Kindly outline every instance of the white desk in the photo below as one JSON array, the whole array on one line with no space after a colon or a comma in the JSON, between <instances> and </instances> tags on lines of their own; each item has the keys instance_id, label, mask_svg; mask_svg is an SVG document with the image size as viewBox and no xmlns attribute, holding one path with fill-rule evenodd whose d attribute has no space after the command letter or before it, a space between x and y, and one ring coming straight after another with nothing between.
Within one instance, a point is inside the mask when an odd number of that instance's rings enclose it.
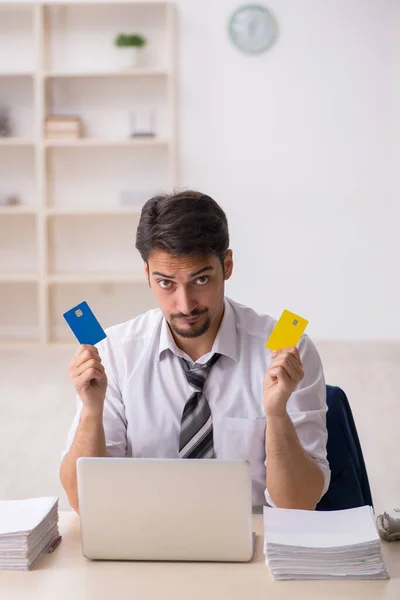
<instances>
[{"instance_id":1,"label":"white desk","mask_svg":"<svg viewBox=\"0 0 400 600\"><path fill-rule=\"evenodd\" d=\"M385 562L392 579L388 581L356 581L276 582L271 579L263 559L262 515L254 516L253 528L257 535L255 555L251 563L195 563L105 562L89 561L82 556L80 546L79 518L72 512L60 512L60 531L64 538L53 554L45 555L31 572L0 571L0 596L1 600L147 600L289 600L400 600L400 542L382 543Z\"/></svg>"}]
</instances>

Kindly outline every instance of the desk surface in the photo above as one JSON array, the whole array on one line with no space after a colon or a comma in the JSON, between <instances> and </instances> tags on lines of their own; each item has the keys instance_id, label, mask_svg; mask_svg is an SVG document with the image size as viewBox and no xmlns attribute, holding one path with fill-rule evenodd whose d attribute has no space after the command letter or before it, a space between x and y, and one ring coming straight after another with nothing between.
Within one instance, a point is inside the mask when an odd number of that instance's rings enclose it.
<instances>
[{"instance_id":1,"label":"desk surface","mask_svg":"<svg viewBox=\"0 0 400 600\"><path fill-rule=\"evenodd\" d=\"M0 597L9 600L39 599L44 600L108 600L112 599L165 600L192 600L217 599L282 600L294 598L298 600L353 600L358 597L367 600L400 600L400 542L382 543L384 559L391 578L389 581L348 581L276 582L272 580L264 561L262 530L262 515L254 515L253 530L257 533L255 555L250 563L97 562L85 559L81 553L79 519L75 512L60 512L60 531L64 539L53 554L44 555L31 572L0 571Z\"/></svg>"}]
</instances>

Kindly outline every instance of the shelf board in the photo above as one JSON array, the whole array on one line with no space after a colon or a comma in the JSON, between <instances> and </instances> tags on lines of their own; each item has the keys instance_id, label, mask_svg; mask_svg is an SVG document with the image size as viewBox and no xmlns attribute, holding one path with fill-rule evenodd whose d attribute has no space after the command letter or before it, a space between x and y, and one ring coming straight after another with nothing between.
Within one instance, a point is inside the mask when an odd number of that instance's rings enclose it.
<instances>
[{"instance_id":1,"label":"shelf board","mask_svg":"<svg viewBox=\"0 0 400 600\"><path fill-rule=\"evenodd\" d=\"M118 77L137 77L160 76L167 76L171 73L168 69L154 68L133 68L129 69L114 70L98 71L61 71L45 72L43 76L47 79L60 78L95 78Z\"/></svg>"},{"instance_id":2,"label":"shelf board","mask_svg":"<svg viewBox=\"0 0 400 600\"><path fill-rule=\"evenodd\" d=\"M35 348L41 344L39 338L30 339L20 338L0 338L0 349L8 349L11 347L14 349L19 349L19 348L23 349L27 347L31 347Z\"/></svg>"},{"instance_id":3,"label":"shelf board","mask_svg":"<svg viewBox=\"0 0 400 600\"><path fill-rule=\"evenodd\" d=\"M104 208L97 209L93 208L76 206L78 207L49 207L46 212L47 216L51 217L56 216L90 216L103 215L107 216L130 215L140 216L141 207L126 207Z\"/></svg>"},{"instance_id":4,"label":"shelf board","mask_svg":"<svg viewBox=\"0 0 400 600\"><path fill-rule=\"evenodd\" d=\"M150 138L145 137L141 138L115 139L84 138L72 139L45 139L44 142L45 146L49 148L64 147L72 148L87 147L119 147L152 146L164 146L169 144L168 140L164 138L156 138L158 137Z\"/></svg>"},{"instance_id":5,"label":"shelf board","mask_svg":"<svg viewBox=\"0 0 400 600\"><path fill-rule=\"evenodd\" d=\"M26 206L0 206L0 216L3 215L34 215L38 214L38 210L32 207Z\"/></svg>"},{"instance_id":6,"label":"shelf board","mask_svg":"<svg viewBox=\"0 0 400 600\"><path fill-rule=\"evenodd\" d=\"M29 71L23 71L19 72L15 71L15 72L0 71L0 78L11 78L9 77L16 78L22 77L24 78L29 77L27 78L32 78L34 77L34 73Z\"/></svg>"},{"instance_id":7,"label":"shelf board","mask_svg":"<svg viewBox=\"0 0 400 600\"><path fill-rule=\"evenodd\" d=\"M23 147L33 147L34 145L34 141L30 139L25 138L11 137L0 137L0 147L3 146L10 147L8 146Z\"/></svg>"},{"instance_id":8,"label":"shelf board","mask_svg":"<svg viewBox=\"0 0 400 600\"><path fill-rule=\"evenodd\" d=\"M107 273L73 273L50 275L48 277L49 284L64 284L87 283L98 283L102 284L113 283L147 283L145 277L144 272L132 272L111 272Z\"/></svg>"},{"instance_id":9,"label":"shelf board","mask_svg":"<svg viewBox=\"0 0 400 600\"><path fill-rule=\"evenodd\" d=\"M0 283L28 283L32 282L37 283L39 278L37 274L33 273L0 273Z\"/></svg>"},{"instance_id":10,"label":"shelf board","mask_svg":"<svg viewBox=\"0 0 400 600\"><path fill-rule=\"evenodd\" d=\"M116 0L114 3L113 0L98 0L94 3L90 0L80 0L78 3L74 0L71 1L67 0L45 0L40 3L45 6L62 7L66 6L73 7L81 6L90 7L103 6L118 7L118 5L153 6L164 7L169 4L169 0ZM10 4L16 0L8 0Z\"/></svg>"},{"instance_id":11,"label":"shelf board","mask_svg":"<svg viewBox=\"0 0 400 600\"><path fill-rule=\"evenodd\" d=\"M31 2L27 1L15 2L15 0L2 0L0 3L0 8L10 9L10 7L13 11L18 10L24 10L28 9L32 10L33 6Z\"/></svg>"}]
</instances>

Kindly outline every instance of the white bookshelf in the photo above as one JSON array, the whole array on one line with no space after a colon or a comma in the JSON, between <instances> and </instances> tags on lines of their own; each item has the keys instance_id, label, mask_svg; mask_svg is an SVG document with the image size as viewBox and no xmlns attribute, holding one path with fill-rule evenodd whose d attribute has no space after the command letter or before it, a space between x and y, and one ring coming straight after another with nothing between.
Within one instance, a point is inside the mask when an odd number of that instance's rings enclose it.
<instances>
[{"instance_id":1,"label":"white bookshelf","mask_svg":"<svg viewBox=\"0 0 400 600\"><path fill-rule=\"evenodd\" d=\"M99 284L126 283L141 283L143 280L143 273L138 271L136 274L133 272L110 272L112 271L104 273L92 273L76 274L78 273L49 276L49 282L55 284L66 284L70 283L74 284L81 283L95 283Z\"/></svg>"},{"instance_id":2,"label":"white bookshelf","mask_svg":"<svg viewBox=\"0 0 400 600\"><path fill-rule=\"evenodd\" d=\"M106 71L83 71L67 72L69 71L50 72L44 73L43 76L47 79L70 78L70 79L79 78L97 78L108 77L119 78L144 77L167 76L172 74L169 70L153 68L143 68L137 67L137 68L120 71L114 71L110 70Z\"/></svg>"},{"instance_id":3,"label":"white bookshelf","mask_svg":"<svg viewBox=\"0 0 400 600\"><path fill-rule=\"evenodd\" d=\"M21 204L0 206L0 343L45 344L70 342L74 339L61 315L81 300L87 300L104 327L120 322L154 306L154 301L144 277L142 265L134 246L136 229L143 200L160 191L169 190L178 184L175 8L172 2L134 1L85 3L75 1L43 2L32 4L0 2L0 105L9 108L12 136L0 139L0 196L17 195ZM149 40L139 65L135 68L121 69L113 39L120 32L138 32ZM46 115L79 115L84 125L84 136L78 139L46 139L44 125ZM155 135L151 137L131 137L131 112L138 114L149 109L155 114ZM120 199L125 194L136 194L138 202L127 206Z\"/></svg>"},{"instance_id":4,"label":"white bookshelf","mask_svg":"<svg viewBox=\"0 0 400 600\"><path fill-rule=\"evenodd\" d=\"M71 215L79 215L83 216L98 215L106 215L113 216L118 215L122 216L131 215L135 215L137 216L141 213L139 208L122 207L120 208L97 208L91 209L77 206L79 207L58 207L48 208L46 212L48 216ZM14 209L10 208L11 215ZM17 212L19 207L16 207Z\"/></svg>"},{"instance_id":5,"label":"white bookshelf","mask_svg":"<svg viewBox=\"0 0 400 600\"><path fill-rule=\"evenodd\" d=\"M33 139L25 139L16 137L14 138L0 138L0 147L7 147L5 148L14 147L31 147L33 148L35 143Z\"/></svg>"},{"instance_id":6,"label":"white bookshelf","mask_svg":"<svg viewBox=\"0 0 400 600\"><path fill-rule=\"evenodd\" d=\"M75 140L71 139L62 140L60 139L44 140L44 146L49 148L54 147L77 147L75 148L84 147L123 147L127 148L132 147L160 147L169 145L170 141L166 139L160 139L148 138L127 140L121 139L111 139L83 138Z\"/></svg>"}]
</instances>

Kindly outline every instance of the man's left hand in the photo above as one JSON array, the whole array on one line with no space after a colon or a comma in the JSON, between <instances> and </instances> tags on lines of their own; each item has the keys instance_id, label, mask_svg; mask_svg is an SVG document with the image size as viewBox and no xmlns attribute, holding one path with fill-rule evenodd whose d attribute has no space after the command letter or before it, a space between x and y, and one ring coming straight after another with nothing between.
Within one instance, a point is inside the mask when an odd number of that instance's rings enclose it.
<instances>
[{"instance_id":1,"label":"man's left hand","mask_svg":"<svg viewBox=\"0 0 400 600\"><path fill-rule=\"evenodd\" d=\"M266 416L281 416L286 414L286 407L290 396L298 384L304 377L304 373L299 353L297 347L293 347L277 351L271 353L272 360L264 378L263 392L264 398L264 408Z\"/></svg>"}]
</instances>

